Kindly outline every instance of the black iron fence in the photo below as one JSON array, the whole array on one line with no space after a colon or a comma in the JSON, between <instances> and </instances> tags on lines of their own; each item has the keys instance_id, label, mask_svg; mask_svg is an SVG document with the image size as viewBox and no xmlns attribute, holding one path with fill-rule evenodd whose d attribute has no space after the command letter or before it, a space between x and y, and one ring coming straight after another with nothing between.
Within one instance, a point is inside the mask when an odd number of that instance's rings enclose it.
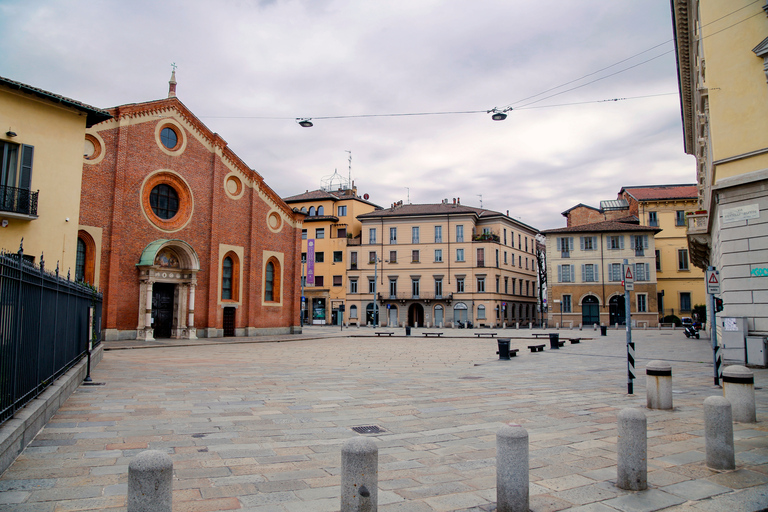
<instances>
[{"instance_id":1,"label":"black iron fence","mask_svg":"<svg viewBox=\"0 0 768 512\"><path fill-rule=\"evenodd\" d=\"M12 187L4 185L0 187L0 211L10 212L22 214L30 216L37 217L37 211L39 191L33 191L26 189Z\"/></svg>"},{"instance_id":2,"label":"black iron fence","mask_svg":"<svg viewBox=\"0 0 768 512\"><path fill-rule=\"evenodd\" d=\"M59 276L58 268L53 272L45 270L42 255L39 266L26 259L21 246L17 253L0 252L0 424L12 417L18 410L41 393L59 377L88 354L90 340L94 346L100 342L102 295L89 285L72 281L67 277Z\"/></svg>"}]
</instances>

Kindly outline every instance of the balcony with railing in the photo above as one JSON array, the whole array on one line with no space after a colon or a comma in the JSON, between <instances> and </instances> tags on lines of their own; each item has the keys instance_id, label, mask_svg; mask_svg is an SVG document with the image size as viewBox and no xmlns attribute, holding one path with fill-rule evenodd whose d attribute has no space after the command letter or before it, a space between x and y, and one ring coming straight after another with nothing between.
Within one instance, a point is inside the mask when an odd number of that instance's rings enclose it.
<instances>
[{"instance_id":1,"label":"balcony with railing","mask_svg":"<svg viewBox=\"0 0 768 512\"><path fill-rule=\"evenodd\" d=\"M704 235L708 233L708 229L709 219L707 211L698 211L696 212L688 213L686 217L687 221L687 235Z\"/></svg>"},{"instance_id":2,"label":"balcony with railing","mask_svg":"<svg viewBox=\"0 0 768 512\"><path fill-rule=\"evenodd\" d=\"M38 217L37 213L38 199L39 191L34 191L7 186L0 186L0 210L7 216L15 218L28 219L33 219Z\"/></svg>"},{"instance_id":3,"label":"balcony with railing","mask_svg":"<svg viewBox=\"0 0 768 512\"><path fill-rule=\"evenodd\" d=\"M404 292L406 293L388 294L378 294L378 299L382 304L386 301L395 301L403 303L416 300L428 302L434 300L450 302L452 301L452 293L438 295L433 292L421 292L416 295L410 292Z\"/></svg>"}]
</instances>

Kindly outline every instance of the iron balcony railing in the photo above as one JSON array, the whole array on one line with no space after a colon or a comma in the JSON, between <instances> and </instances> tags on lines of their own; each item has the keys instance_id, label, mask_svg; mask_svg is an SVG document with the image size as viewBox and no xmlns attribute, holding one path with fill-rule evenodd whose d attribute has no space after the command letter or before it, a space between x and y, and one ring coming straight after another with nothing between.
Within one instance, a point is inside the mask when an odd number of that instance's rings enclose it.
<instances>
[{"instance_id":1,"label":"iron balcony railing","mask_svg":"<svg viewBox=\"0 0 768 512\"><path fill-rule=\"evenodd\" d=\"M37 208L39 191L35 191L7 186L0 186L0 211L20 214L33 217L37 217Z\"/></svg>"}]
</instances>

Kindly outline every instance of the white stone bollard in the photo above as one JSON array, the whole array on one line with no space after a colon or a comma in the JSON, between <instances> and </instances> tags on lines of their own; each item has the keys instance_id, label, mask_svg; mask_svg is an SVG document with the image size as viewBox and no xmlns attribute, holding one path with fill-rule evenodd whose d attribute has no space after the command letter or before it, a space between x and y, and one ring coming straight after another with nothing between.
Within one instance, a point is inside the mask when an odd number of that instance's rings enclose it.
<instances>
[{"instance_id":1,"label":"white stone bollard","mask_svg":"<svg viewBox=\"0 0 768 512\"><path fill-rule=\"evenodd\" d=\"M748 423L756 423L756 411L754 385L754 376L752 371L747 367L735 365L725 367L722 376L723 393L725 398L730 402L732 410L733 421Z\"/></svg>"},{"instance_id":2,"label":"white stone bollard","mask_svg":"<svg viewBox=\"0 0 768 512\"><path fill-rule=\"evenodd\" d=\"M617 469L617 487L627 490L638 491L647 489L647 420L645 414L637 408L627 408L619 412L618 417Z\"/></svg>"},{"instance_id":3,"label":"white stone bollard","mask_svg":"<svg viewBox=\"0 0 768 512\"><path fill-rule=\"evenodd\" d=\"M717 470L735 470L735 457L733 437L733 425L731 404L725 397L713 396L704 400L706 464L709 468Z\"/></svg>"},{"instance_id":4,"label":"white stone bollard","mask_svg":"<svg viewBox=\"0 0 768 512\"><path fill-rule=\"evenodd\" d=\"M345 441L342 448L341 489L341 512L375 512L377 508L378 486L378 449L375 442L371 438L355 437Z\"/></svg>"},{"instance_id":5,"label":"white stone bollard","mask_svg":"<svg viewBox=\"0 0 768 512\"><path fill-rule=\"evenodd\" d=\"M128 473L127 512L172 512L172 482L173 464L169 455L164 452L156 450L148 450L140 453L129 462Z\"/></svg>"},{"instance_id":6,"label":"white stone bollard","mask_svg":"<svg viewBox=\"0 0 768 512\"><path fill-rule=\"evenodd\" d=\"M527 430L520 426L511 424L501 427L496 433L497 446L496 467L497 491L497 512L529 511L529 439Z\"/></svg>"},{"instance_id":7,"label":"white stone bollard","mask_svg":"<svg viewBox=\"0 0 768 512\"><path fill-rule=\"evenodd\" d=\"M672 371L670 363L658 360L652 360L646 366L646 373L647 407L650 409L656 409L669 410L673 409Z\"/></svg>"}]
</instances>

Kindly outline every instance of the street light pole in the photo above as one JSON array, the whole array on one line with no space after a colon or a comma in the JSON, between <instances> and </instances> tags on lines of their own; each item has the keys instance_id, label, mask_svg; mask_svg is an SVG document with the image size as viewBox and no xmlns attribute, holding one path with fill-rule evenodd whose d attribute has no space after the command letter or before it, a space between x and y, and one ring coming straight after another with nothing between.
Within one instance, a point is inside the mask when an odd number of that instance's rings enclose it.
<instances>
[{"instance_id":1,"label":"street light pole","mask_svg":"<svg viewBox=\"0 0 768 512\"><path fill-rule=\"evenodd\" d=\"M373 298L373 327L376 328L377 326L378 313L377 302L377 263L379 259L377 253L374 258L374 275Z\"/></svg>"}]
</instances>

